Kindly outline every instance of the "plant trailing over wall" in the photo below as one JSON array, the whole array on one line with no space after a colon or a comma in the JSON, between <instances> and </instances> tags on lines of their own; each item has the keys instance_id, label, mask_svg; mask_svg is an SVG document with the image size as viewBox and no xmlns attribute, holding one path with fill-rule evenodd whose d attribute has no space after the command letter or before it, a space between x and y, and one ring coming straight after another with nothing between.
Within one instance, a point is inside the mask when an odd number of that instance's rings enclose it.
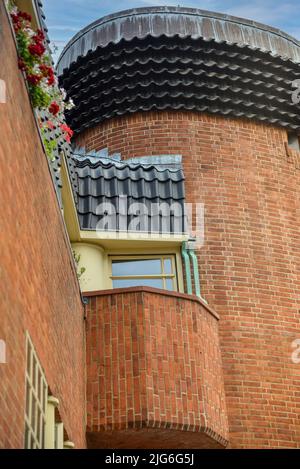
<instances>
[{"instance_id":1,"label":"plant trailing over wall","mask_svg":"<svg viewBox=\"0 0 300 469\"><path fill-rule=\"evenodd\" d=\"M85 272L86 270L85 266L80 268L79 265L81 259L81 255L76 253L74 250L72 250L74 259L76 266L77 275L78 279L79 280Z\"/></svg>"},{"instance_id":2,"label":"plant trailing over wall","mask_svg":"<svg viewBox=\"0 0 300 469\"><path fill-rule=\"evenodd\" d=\"M73 135L73 131L66 125L64 113L66 109L71 109L74 105L71 100L66 101L66 92L58 87L58 81L53 68L50 54L48 52L45 41L45 36L42 30L35 31L32 27L32 17L27 13L21 11L10 1L9 9L12 22L16 37L19 58L18 63L20 69L25 75L29 91L32 104L36 110L43 111L44 119L39 119L39 124L41 129L41 133L46 153L50 160L54 160L54 153L58 149L56 141L50 138L51 130L58 129L69 144Z\"/></svg>"}]
</instances>

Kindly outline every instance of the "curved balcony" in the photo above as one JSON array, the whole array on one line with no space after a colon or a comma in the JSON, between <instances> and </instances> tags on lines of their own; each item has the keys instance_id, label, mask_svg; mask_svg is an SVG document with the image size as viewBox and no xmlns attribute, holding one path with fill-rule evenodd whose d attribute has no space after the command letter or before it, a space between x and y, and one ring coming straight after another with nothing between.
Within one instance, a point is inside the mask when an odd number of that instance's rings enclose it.
<instances>
[{"instance_id":1,"label":"curved balcony","mask_svg":"<svg viewBox=\"0 0 300 469\"><path fill-rule=\"evenodd\" d=\"M197 297L150 288L135 287L88 293L87 320L87 427L88 447L93 448L225 448L228 442L228 430L218 333L218 315Z\"/></svg>"}]
</instances>

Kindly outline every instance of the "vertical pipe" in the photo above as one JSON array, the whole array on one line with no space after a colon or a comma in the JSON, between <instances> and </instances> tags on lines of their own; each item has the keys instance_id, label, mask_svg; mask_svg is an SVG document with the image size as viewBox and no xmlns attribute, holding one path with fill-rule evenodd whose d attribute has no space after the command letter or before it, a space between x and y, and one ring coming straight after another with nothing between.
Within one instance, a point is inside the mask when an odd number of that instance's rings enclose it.
<instances>
[{"instance_id":1,"label":"vertical pipe","mask_svg":"<svg viewBox=\"0 0 300 469\"><path fill-rule=\"evenodd\" d=\"M192 294L192 285L191 276L190 259L186 248L187 244L185 241L182 246L182 255L184 262L186 279L187 291L188 294Z\"/></svg>"},{"instance_id":2,"label":"vertical pipe","mask_svg":"<svg viewBox=\"0 0 300 469\"><path fill-rule=\"evenodd\" d=\"M194 249L189 249L188 252L192 262L193 268L193 272L195 288L195 295L201 298L201 293L200 284L199 273L197 256L196 255Z\"/></svg>"},{"instance_id":3,"label":"vertical pipe","mask_svg":"<svg viewBox=\"0 0 300 469\"><path fill-rule=\"evenodd\" d=\"M193 268L193 272L195 288L195 293L197 297L198 297L207 304L207 301L202 297L201 292L201 285L199 271L198 264L198 260L194 249L192 245L192 243L189 243L187 251L192 262Z\"/></svg>"}]
</instances>

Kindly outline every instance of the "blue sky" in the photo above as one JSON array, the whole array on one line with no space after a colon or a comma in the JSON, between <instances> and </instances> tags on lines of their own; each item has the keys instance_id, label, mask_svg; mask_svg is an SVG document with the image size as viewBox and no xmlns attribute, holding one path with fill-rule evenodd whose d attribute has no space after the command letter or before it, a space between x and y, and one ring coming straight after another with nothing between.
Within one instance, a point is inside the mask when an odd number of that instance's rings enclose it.
<instances>
[{"instance_id":1,"label":"blue sky","mask_svg":"<svg viewBox=\"0 0 300 469\"><path fill-rule=\"evenodd\" d=\"M58 52L55 56L55 59L68 40L82 28L93 21L107 14L130 8L149 6L180 5L220 12L255 20L273 26L277 27L294 36L300 40L300 4L299 0L200 0L189 0L185 1L181 0L174 1L154 0L128 0L124 1L114 0L43 0L44 8L47 18L50 39L58 48Z\"/></svg>"}]
</instances>

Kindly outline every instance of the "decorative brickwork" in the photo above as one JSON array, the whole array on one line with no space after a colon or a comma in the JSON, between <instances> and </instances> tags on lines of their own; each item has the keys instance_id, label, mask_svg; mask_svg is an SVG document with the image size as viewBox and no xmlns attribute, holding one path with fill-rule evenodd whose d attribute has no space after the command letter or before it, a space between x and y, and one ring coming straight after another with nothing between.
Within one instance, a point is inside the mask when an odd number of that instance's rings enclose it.
<instances>
[{"instance_id":1,"label":"decorative brickwork","mask_svg":"<svg viewBox=\"0 0 300 469\"><path fill-rule=\"evenodd\" d=\"M228 432L221 360L218 335L218 317L197 298L148 288L138 287L90 294L87 316L87 394L88 440L91 447L164 447L176 448L223 447L227 445Z\"/></svg>"},{"instance_id":2,"label":"decorative brickwork","mask_svg":"<svg viewBox=\"0 0 300 469\"><path fill-rule=\"evenodd\" d=\"M300 447L299 401L300 391L300 366L291 362L292 341L300 337L300 172L296 165L288 163L286 151L287 134L285 130L245 120L209 116L200 112L146 112L111 120L81 134L77 139L77 144L86 145L88 150L108 147L110 152L121 152L123 158L162 154L182 154L186 183L186 200L205 204L205 245L198 253L203 296L220 315L220 335L229 422L231 446L240 448L257 447Z\"/></svg>"}]
</instances>

